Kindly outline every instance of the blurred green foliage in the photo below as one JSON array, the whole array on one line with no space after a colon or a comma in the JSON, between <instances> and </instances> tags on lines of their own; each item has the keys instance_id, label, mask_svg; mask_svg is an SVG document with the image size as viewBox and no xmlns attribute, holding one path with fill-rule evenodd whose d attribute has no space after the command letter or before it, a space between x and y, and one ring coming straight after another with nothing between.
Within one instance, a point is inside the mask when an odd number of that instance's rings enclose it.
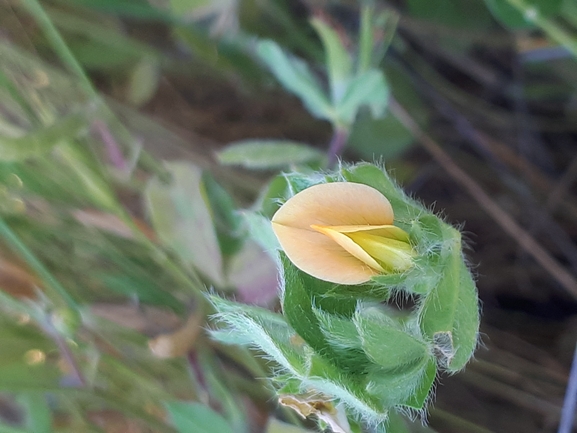
<instances>
[{"instance_id":1,"label":"blurred green foliage","mask_svg":"<svg viewBox=\"0 0 577 433\"><path fill-rule=\"evenodd\" d=\"M572 0L465 0L436 2L417 0L339 4L345 14L320 2L250 1L27 0L0 4L0 269L15 279L1 279L0 304L0 391L18 415L1 419L0 432L136 432L243 431L293 432L306 430L291 412L272 408L273 390L261 381L277 369L246 349L210 341L204 333L206 316L214 312L206 297L207 291L274 308L277 291L277 270L270 256L277 243L267 224L279 204L274 199L311 185L310 175L347 151L347 156L393 160L411 149L415 138L387 109L392 98L408 109L424 128L431 119L431 110L410 75L417 68L427 82L452 101L475 108L479 114L501 125L509 120L440 76L404 34L430 29L447 63L461 54L467 63L472 49L486 49L525 35L526 28L541 33L567 51L557 62L526 65L557 77L553 84L529 83L523 90L531 98L574 97L577 74L567 53L577 54L577 11ZM298 97L313 117L326 121L341 143L327 155L327 146L309 147L302 138L276 137L233 141L218 153L219 163L261 170L298 169L301 173L276 177L268 183L218 169L200 152L188 161L164 163L155 154L184 143L138 108L153 106L168 77L235 87L264 99L271 91L284 102L275 80ZM321 357L311 357L303 345L295 348L291 326L312 347L321 351L339 351L325 341L327 332L347 338L350 323L326 315L354 317L356 304L313 301L307 293L294 291L307 299L284 299L287 321L264 308L249 309L212 296L222 315L247 333L234 335L216 328L219 341L249 343L261 337L262 351L277 354L274 361L302 377L309 368L327 372L328 379L310 384L330 392L341 378ZM395 377L381 376L370 385L376 395L402 381L412 382L415 394L389 394L386 404L367 403L376 419L385 419L385 407L403 399L409 408L422 409L435 376L435 365L424 355L422 338L432 338L451 372L461 369L473 350L476 310L462 311L462 305L472 306L472 280L460 260L448 254L451 284L432 274L407 280L414 295L423 295L430 284L445 288L460 282L462 289L439 309L439 300L432 295L422 305L423 337L409 339L402 353L419 367ZM373 361L387 362L381 343L370 344L372 316L355 319L368 338L343 364L357 361L362 348ZM368 298L382 300L399 281L384 276ZM420 427L392 413L389 432L421 431ZM366 403L352 389L338 388L339 397L358 408ZM423 233L450 230L424 218L417 222ZM399 215L413 216L410 202L398 201ZM286 393L303 391L289 378L285 378ZM247 210L247 199L228 192L241 190L257 203ZM452 333L455 353L439 332ZM360 431L362 422L351 420L350 431ZM196 323L197 332L189 332L187 323ZM552 129L560 125L546 119Z\"/></svg>"}]
</instances>

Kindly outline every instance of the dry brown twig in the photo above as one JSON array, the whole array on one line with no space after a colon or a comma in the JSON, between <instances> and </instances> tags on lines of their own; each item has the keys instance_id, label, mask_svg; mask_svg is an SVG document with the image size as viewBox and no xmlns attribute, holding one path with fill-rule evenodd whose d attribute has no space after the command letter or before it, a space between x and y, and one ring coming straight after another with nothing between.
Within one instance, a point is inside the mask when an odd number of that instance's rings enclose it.
<instances>
[{"instance_id":1,"label":"dry brown twig","mask_svg":"<svg viewBox=\"0 0 577 433\"><path fill-rule=\"evenodd\" d=\"M459 167L437 142L424 132L417 123L401 105L392 99L390 106L393 113L402 124L407 127L430 154L457 183L468 192L471 196L505 232L509 235L553 277L570 295L577 299L577 280L564 268L523 228L488 195L477 182Z\"/></svg>"}]
</instances>

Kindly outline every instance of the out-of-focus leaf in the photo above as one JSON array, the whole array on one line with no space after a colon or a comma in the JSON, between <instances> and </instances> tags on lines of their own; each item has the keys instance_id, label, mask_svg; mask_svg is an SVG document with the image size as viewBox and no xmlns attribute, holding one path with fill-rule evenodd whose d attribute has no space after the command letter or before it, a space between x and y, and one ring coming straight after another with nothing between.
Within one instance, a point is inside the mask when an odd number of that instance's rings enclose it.
<instances>
[{"instance_id":1,"label":"out-of-focus leaf","mask_svg":"<svg viewBox=\"0 0 577 433\"><path fill-rule=\"evenodd\" d=\"M29 365L23 362L19 362L4 366L0 366L0 391L12 392L27 391L40 391L56 389L60 387L61 374L57 367L51 364L45 363L41 363L34 365Z\"/></svg>"},{"instance_id":2,"label":"out-of-focus leaf","mask_svg":"<svg viewBox=\"0 0 577 433\"><path fill-rule=\"evenodd\" d=\"M19 396L19 400L26 409L26 424L33 433L50 433L53 431L52 424L52 413L44 394L36 393L24 393ZM0 431L2 431L1 426Z\"/></svg>"},{"instance_id":3,"label":"out-of-focus leaf","mask_svg":"<svg viewBox=\"0 0 577 433\"><path fill-rule=\"evenodd\" d=\"M278 296L279 277L276 264L269 254L266 253L261 246L252 241L247 241L239 252L229 261L228 274L229 284L237 288L239 299L246 303L251 304L265 306L270 304Z\"/></svg>"},{"instance_id":4,"label":"out-of-focus leaf","mask_svg":"<svg viewBox=\"0 0 577 433\"><path fill-rule=\"evenodd\" d=\"M146 57L142 59L133 67L130 75L126 92L127 92L126 99L132 104L136 106L140 106L148 102L154 95L158 86L159 72L159 68L157 60L151 57Z\"/></svg>"},{"instance_id":5,"label":"out-of-focus leaf","mask_svg":"<svg viewBox=\"0 0 577 433\"><path fill-rule=\"evenodd\" d=\"M226 165L240 165L247 168L254 169L276 169L295 164L301 164L322 159L324 155L317 150L310 147L304 144L287 140L255 140L245 140L232 143L217 154L219 162Z\"/></svg>"},{"instance_id":6,"label":"out-of-focus leaf","mask_svg":"<svg viewBox=\"0 0 577 433\"><path fill-rule=\"evenodd\" d=\"M224 282L222 271L222 257L211 214L205 196L201 169L190 164L182 163L171 163L166 165L173 178L171 184L165 185L155 178L150 181L145 190L145 201L153 226L164 245L175 251L185 264L194 266L200 273L221 287Z\"/></svg>"},{"instance_id":7,"label":"out-of-focus leaf","mask_svg":"<svg viewBox=\"0 0 577 433\"><path fill-rule=\"evenodd\" d=\"M326 53L326 61L332 96L332 101L335 106L339 104L347 91L348 83L351 77L352 67L351 57L344 46L337 32L320 19L314 18L311 22L321 39Z\"/></svg>"},{"instance_id":8,"label":"out-of-focus leaf","mask_svg":"<svg viewBox=\"0 0 577 433\"><path fill-rule=\"evenodd\" d=\"M207 172L203 174L203 182L209 206L212 212L213 222L219 243L223 256L229 256L238 252L242 246L245 236L242 225L242 219L237 210L236 203L226 190L217 183L210 173Z\"/></svg>"},{"instance_id":9,"label":"out-of-focus leaf","mask_svg":"<svg viewBox=\"0 0 577 433\"><path fill-rule=\"evenodd\" d=\"M273 257L276 257L276 251L281 248L272 228L270 220L264 216L254 212L248 211L244 211L241 215L245 222L249 233L249 237L259 244L263 250Z\"/></svg>"},{"instance_id":10,"label":"out-of-focus leaf","mask_svg":"<svg viewBox=\"0 0 577 433\"><path fill-rule=\"evenodd\" d=\"M82 112L77 112L61 119L52 125L40 129L29 133L21 137L0 137L0 161L17 161L36 156L43 155L59 144L78 136L87 127L86 113Z\"/></svg>"},{"instance_id":11,"label":"out-of-focus leaf","mask_svg":"<svg viewBox=\"0 0 577 433\"><path fill-rule=\"evenodd\" d=\"M290 57L273 41L267 40L259 43L257 51L260 57L266 64L275 76L285 88L299 97L310 112L316 117L329 120L332 118L332 107L325 93L318 82L314 77L305 62L294 57Z\"/></svg>"},{"instance_id":12,"label":"out-of-focus leaf","mask_svg":"<svg viewBox=\"0 0 577 433\"><path fill-rule=\"evenodd\" d=\"M498 20L507 27L512 28L525 28L534 26L533 25L529 16L537 14L543 17L548 17L556 15L560 10L563 4L563 0L527 0L522 3L527 9L521 10L510 4L507 0L485 0L487 6L494 16Z\"/></svg>"},{"instance_id":13,"label":"out-of-focus leaf","mask_svg":"<svg viewBox=\"0 0 577 433\"><path fill-rule=\"evenodd\" d=\"M392 114L388 113L382 118L376 118L374 114L362 109L353 127L348 142L349 146L358 151L363 158L373 160L382 156L387 160L397 156L409 148L414 142L414 138L409 130L396 119ZM412 114L422 125L426 125L428 118L428 113L425 106L410 80L399 68L390 66L386 69L387 79L390 83L390 89L395 99L410 110Z\"/></svg>"},{"instance_id":14,"label":"out-of-focus leaf","mask_svg":"<svg viewBox=\"0 0 577 433\"><path fill-rule=\"evenodd\" d=\"M366 105L370 108L374 119L382 117L388 104L388 86L382 72L375 69L372 69L356 77L349 83L343 96L336 106L336 117L338 121L348 125L352 124L360 107Z\"/></svg>"},{"instance_id":15,"label":"out-of-focus leaf","mask_svg":"<svg viewBox=\"0 0 577 433\"><path fill-rule=\"evenodd\" d=\"M172 421L174 425L180 433L212 433L216 432L223 433L234 433L231 427L228 423L221 415L204 405L193 402L182 402L176 401L174 402L165 402L165 406L169 413Z\"/></svg>"}]
</instances>

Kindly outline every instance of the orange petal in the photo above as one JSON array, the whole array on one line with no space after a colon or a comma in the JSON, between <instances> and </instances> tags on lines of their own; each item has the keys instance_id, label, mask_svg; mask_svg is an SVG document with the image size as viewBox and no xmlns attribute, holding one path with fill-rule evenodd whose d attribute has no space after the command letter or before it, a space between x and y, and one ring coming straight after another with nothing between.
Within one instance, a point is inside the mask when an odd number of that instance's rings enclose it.
<instances>
[{"instance_id":1,"label":"orange petal","mask_svg":"<svg viewBox=\"0 0 577 433\"><path fill-rule=\"evenodd\" d=\"M366 185L349 182L335 182L315 185L300 192L290 199L277 211L272 220L275 224L311 231L310 225L326 226L375 225L391 225L393 221L393 210L388 200L377 190Z\"/></svg>"},{"instance_id":2,"label":"orange petal","mask_svg":"<svg viewBox=\"0 0 577 433\"><path fill-rule=\"evenodd\" d=\"M349 253L329 237L319 232L314 231L309 227L303 229L286 226L273 222L272 227L290 261L301 270L319 279L339 284L352 285L364 283L379 272L373 269Z\"/></svg>"}]
</instances>

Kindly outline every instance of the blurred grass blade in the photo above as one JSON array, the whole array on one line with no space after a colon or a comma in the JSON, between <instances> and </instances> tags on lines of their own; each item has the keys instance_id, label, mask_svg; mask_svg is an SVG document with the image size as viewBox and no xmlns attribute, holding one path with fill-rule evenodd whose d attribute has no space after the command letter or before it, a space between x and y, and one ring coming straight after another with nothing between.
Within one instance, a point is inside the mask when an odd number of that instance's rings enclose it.
<instances>
[{"instance_id":1,"label":"blurred grass blade","mask_svg":"<svg viewBox=\"0 0 577 433\"><path fill-rule=\"evenodd\" d=\"M331 90L332 101L334 105L338 104L345 93L347 86L352 74L352 62L349 54L344 46L338 33L317 17L310 22L322 40L326 55L326 62Z\"/></svg>"},{"instance_id":2,"label":"blurred grass blade","mask_svg":"<svg viewBox=\"0 0 577 433\"><path fill-rule=\"evenodd\" d=\"M20 137L0 137L0 161L18 161L35 156L39 156L50 151L59 144L67 140L73 139L86 130L87 124L86 114L83 112L77 112L59 120L52 125L37 130Z\"/></svg>"}]
</instances>

